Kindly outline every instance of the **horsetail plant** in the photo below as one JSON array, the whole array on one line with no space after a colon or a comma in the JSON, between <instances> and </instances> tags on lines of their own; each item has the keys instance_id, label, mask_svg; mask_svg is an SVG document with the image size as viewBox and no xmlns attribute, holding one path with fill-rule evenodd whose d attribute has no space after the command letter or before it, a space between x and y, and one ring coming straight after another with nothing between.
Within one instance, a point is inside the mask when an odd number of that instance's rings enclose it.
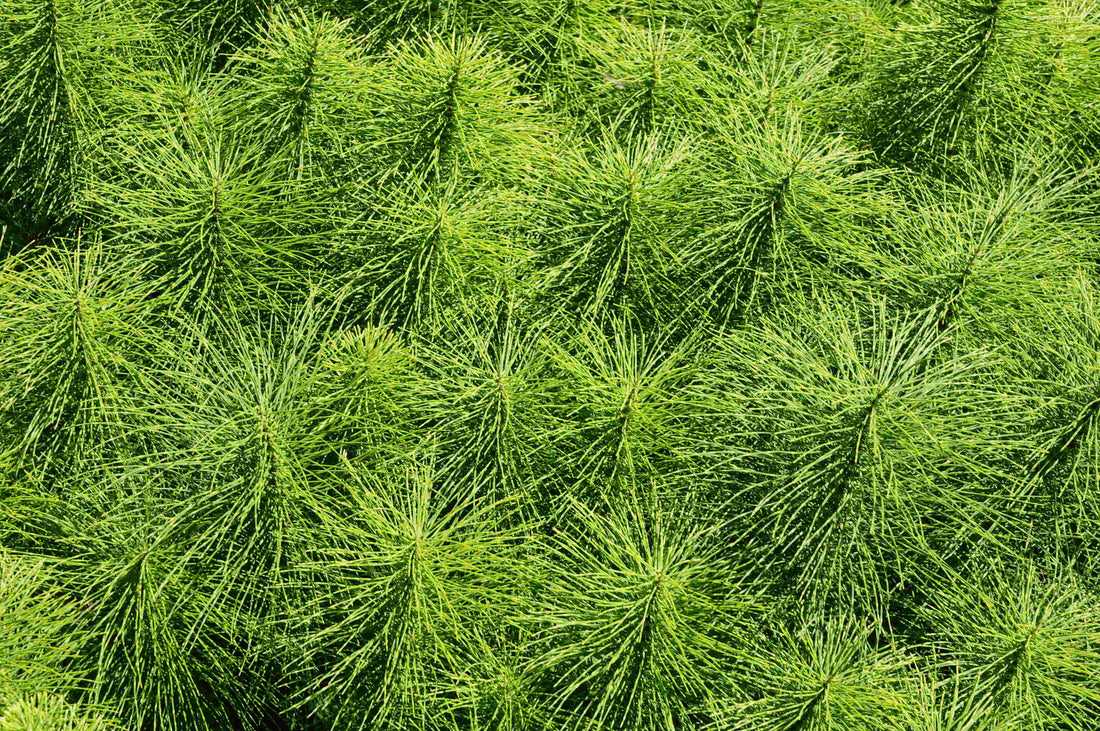
<instances>
[{"instance_id":1,"label":"horsetail plant","mask_svg":"<svg viewBox=\"0 0 1100 731\"><path fill-rule=\"evenodd\" d=\"M1100 262L1100 3L1081 0L0 0L0 731L1086 731L1100 725L1100 324L1095 305Z\"/></svg>"}]
</instances>

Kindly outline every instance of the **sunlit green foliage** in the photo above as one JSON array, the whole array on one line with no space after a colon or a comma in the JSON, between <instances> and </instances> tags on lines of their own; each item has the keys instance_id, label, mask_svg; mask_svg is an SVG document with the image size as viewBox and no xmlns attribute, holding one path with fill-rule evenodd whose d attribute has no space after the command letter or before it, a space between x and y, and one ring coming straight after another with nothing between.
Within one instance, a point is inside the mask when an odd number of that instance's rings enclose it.
<instances>
[{"instance_id":1,"label":"sunlit green foliage","mask_svg":"<svg viewBox=\"0 0 1100 731\"><path fill-rule=\"evenodd\" d=\"M0 0L0 731L1087 731L1100 715L1100 2L1082 0Z\"/></svg>"}]
</instances>

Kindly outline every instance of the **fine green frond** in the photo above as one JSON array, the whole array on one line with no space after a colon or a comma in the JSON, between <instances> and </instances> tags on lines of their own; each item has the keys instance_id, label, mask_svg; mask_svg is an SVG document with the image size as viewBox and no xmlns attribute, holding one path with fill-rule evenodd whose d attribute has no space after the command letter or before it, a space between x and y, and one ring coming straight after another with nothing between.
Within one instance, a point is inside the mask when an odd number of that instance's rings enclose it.
<instances>
[{"instance_id":1,"label":"fine green frond","mask_svg":"<svg viewBox=\"0 0 1100 731\"><path fill-rule=\"evenodd\" d=\"M408 395L415 387L414 360L407 343L386 327L370 324L361 324L325 334L313 362L309 393L314 409L322 418L320 430L328 434L331 442L352 457L384 459L398 455L408 446L414 434L410 427L414 416L411 412Z\"/></svg>"},{"instance_id":2,"label":"fine green frond","mask_svg":"<svg viewBox=\"0 0 1100 731\"><path fill-rule=\"evenodd\" d=\"M594 124L622 128L630 133L642 135L674 125L688 125L708 121L708 99L725 97L731 92L724 84L705 71L708 54L702 39L694 33L651 23L641 27L623 20L617 24L599 28L582 38L580 49L584 63L581 68L592 68L578 93L580 99L577 106L596 117Z\"/></svg>"},{"instance_id":3,"label":"fine green frond","mask_svg":"<svg viewBox=\"0 0 1100 731\"><path fill-rule=\"evenodd\" d=\"M1058 100L1075 82L1061 71L1064 53L1075 57L1082 40L1076 26L1081 22L1071 3L1039 3L1028 0L967 0L960 2L935 1L922 4L911 21L900 26L874 55L876 69L871 73L867 101L871 108L865 118L868 139L875 150L889 159L910 164L927 157L923 164L938 166L945 162L942 157L963 154L999 157L1003 148L1037 133L1044 127L1057 128L1065 122L1052 115L1066 112Z\"/></svg>"},{"instance_id":4,"label":"fine green frond","mask_svg":"<svg viewBox=\"0 0 1100 731\"><path fill-rule=\"evenodd\" d=\"M215 55L218 65L224 64L227 54L237 45L247 39L253 26L261 22L272 8L271 4L262 0L143 0L151 5L170 43L210 49Z\"/></svg>"},{"instance_id":5,"label":"fine green frond","mask_svg":"<svg viewBox=\"0 0 1100 731\"><path fill-rule=\"evenodd\" d=\"M1037 546L1092 563L1099 559L1097 538L1100 527L1100 363L1096 356L1100 335L1100 312L1096 308L1094 288L1083 276L1076 280L1078 296L1071 306L1060 311L1052 307L1048 309L1045 321L1050 328L1050 334L1037 344L1034 358L1021 359L1021 367L1029 369L1025 382L1030 401L1029 437L1024 443L1026 452L1018 474L1021 494L1030 506Z\"/></svg>"},{"instance_id":6,"label":"fine green frond","mask_svg":"<svg viewBox=\"0 0 1100 731\"><path fill-rule=\"evenodd\" d=\"M548 347L541 329L523 325L513 311L514 303L502 297L494 311L467 313L417 348L417 361L421 372L413 391L411 408L433 436L437 454L437 472L450 480L467 483L469 489L487 489L494 500L519 500L527 510L543 495L535 494L533 479L545 479L554 459L546 438L559 428L552 393ZM542 494L548 486L542 485L537 492Z\"/></svg>"},{"instance_id":7,"label":"fine green frond","mask_svg":"<svg viewBox=\"0 0 1100 731\"><path fill-rule=\"evenodd\" d=\"M1009 719L1003 715L999 718L990 712L990 700L974 692L956 666L936 667L932 672L922 673L914 682L914 695L911 707L906 714L909 718L906 728L915 731L993 731L997 729L1011 730L1017 728L1015 719Z\"/></svg>"},{"instance_id":8,"label":"fine green frond","mask_svg":"<svg viewBox=\"0 0 1100 731\"><path fill-rule=\"evenodd\" d=\"M704 204L705 229L685 242L679 254L717 323L723 324L743 322L783 304L775 298L786 293L810 293L855 279L872 241L886 235L888 216L899 211L879 171L860 169L864 157L840 138L821 135L803 126L798 115L787 112L782 128L767 122L743 126L738 121L717 136L721 144L710 163L715 173L705 185L708 197Z\"/></svg>"},{"instance_id":9,"label":"fine green frond","mask_svg":"<svg viewBox=\"0 0 1100 731\"><path fill-rule=\"evenodd\" d=\"M0 611L4 620L0 628L0 729L14 728L12 719L4 727L4 718L16 719L20 702L30 704L37 695L63 694L75 687L78 677L67 670L66 665L76 653L74 638L67 631L77 609L57 587L54 563L41 558L0 550Z\"/></svg>"},{"instance_id":10,"label":"fine green frond","mask_svg":"<svg viewBox=\"0 0 1100 731\"><path fill-rule=\"evenodd\" d=\"M1085 264L1092 242L1087 219L1089 214L1082 190L1093 177L1060 169L1056 159L1022 157L1008 173L981 166L968 169L965 186L917 180L908 195L914 203L895 218L891 239L871 267L882 290L895 300L916 308L937 308L944 326L957 325L959 338L968 345L1015 340L1018 327L1042 327L1039 318L1045 303L1067 301L1075 273Z\"/></svg>"},{"instance_id":11,"label":"fine green frond","mask_svg":"<svg viewBox=\"0 0 1100 731\"><path fill-rule=\"evenodd\" d=\"M581 44L586 36L615 18L616 0L588 0L582 3L571 0L495 0L484 5L486 34L521 63L521 78L556 109L570 109L583 71L577 66L582 54Z\"/></svg>"},{"instance_id":12,"label":"fine green frond","mask_svg":"<svg viewBox=\"0 0 1100 731\"><path fill-rule=\"evenodd\" d=\"M63 540L65 555L59 562L60 582L73 601L84 603L76 627L81 643L81 664L93 672L88 693L96 703L116 709L124 727L164 729L217 729L248 716L251 704L235 680L240 657L234 657L234 638L221 627L229 623L212 613L208 583L184 568L186 546L167 537L164 522L156 519L150 493L135 493L117 502L114 490L103 494L114 499L108 504L89 502L88 510L74 511L71 535Z\"/></svg>"},{"instance_id":13,"label":"fine green frond","mask_svg":"<svg viewBox=\"0 0 1100 731\"><path fill-rule=\"evenodd\" d=\"M683 313L670 279L675 269L677 241L691 234L691 212L698 207L699 193L692 163L695 150L689 141L674 141L655 133L620 142L608 132L601 137L599 145L590 151L583 149L564 154L547 181L548 193L536 244L545 274L544 287L551 302L595 319L627 312L647 318L675 317Z\"/></svg>"},{"instance_id":14,"label":"fine green frond","mask_svg":"<svg viewBox=\"0 0 1100 731\"><path fill-rule=\"evenodd\" d=\"M904 727L898 723L906 712L907 659L894 648L874 646L869 628L843 615L804 620L794 627L780 625L767 632L768 641L763 652L747 652L746 682L753 697L749 700L729 705L720 721L714 727L719 729L765 731L877 731Z\"/></svg>"},{"instance_id":15,"label":"fine green frond","mask_svg":"<svg viewBox=\"0 0 1100 731\"><path fill-rule=\"evenodd\" d=\"M442 325L462 306L481 305L468 296L494 288L531 259L520 226L524 219L523 200L511 192L496 188L474 188L459 186L454 179L442 184L414 177L401 186L371 194L364 201L365 217L348 225L333 255L338 279L347 289L351 305L370 305L386 312L399 326L432 328Z\"/></svg>"},{"instance_id":16,"label":"fine green frond","mask_svg":"<svg viewBox=\"0 0 1100 731\"><path fill-rule=\"evenodd\" d=\"M1095 671L1100 665L1100 619L1095 592L1064 567L1023 561L982 558L981 562L966 567L963 575L945 575L934 599L922 611L932 626L929 639L938 648L942 662L958 667L964 685L989 707L989 714L1006 720L1008 728L1085 730L1091 728L1100 711L1100 678Z\"/></svg>"},{"instance_id":17,"label":"fine green frond","mask_svg":"<svg viewBox=\"0 0 1100 731\"><path fill-rule=\"evenodd\" d=\"M364 52L348 29L348 21L325 15L276 8L262 29L254 47L243 50L233 57L233 75L242 78L239 123L244 130L263 125L274 150L285 148L292 176L310 176L319 172L334 175L350 166L359 146L363 144L365 131L370 119L366 96Z\"/></svg>"},{"instance_id":18,"label":"fine green frond","mask_svg":"<svg viewBox=\"0 0 1100 731\"><path fill-rule=\"evenodd\" d=\"M445 183L456 177L512 181L546 159L546 125L537 117L534 101L520 94L517 69L478 36L430 35L419 40L397 43L388 50L383 60L372 68L368 103L376 109L369 129L384 177L401 174Z\"/></svg>"},{"instance_id":19,"label":"fine green frond","mask_svg":"<svg viewBox=\"0 0 1100 731\"><path fill-rule=\"evenodd\" d=\"M149 37L126 3L109 0L7 0L0 8L0 216L10 236L0 255L41 244L74 228L79 198L86 177L85 158L96 134L100 107L107 100L112 74L117 74L126 56Z\"/></svg>"},{"instance_id":20,"label":"fine green frond","mask_svg":"<svg viewBox=\"0 0 1100 731\"><path fill-rule=\"evenodd\" d=\"M918 571L921 556L914 546L952 540L955 533L995 506L988 503L981 486L1002 454L984 426L1004 411L996 392L979 388L991 362L985 354L951 355L934 312L900 315L878 304L867 317L838 301L816 310L813 316L788 314L769 318L750 331L732 333L721 341L715 369L700 385L712 400L710 419L728 419L728 431L716 434L705 456L716 463L712 476L729 495L729 508L737 517L736 539L797 601L879 614L888 611L891 591Z\"/></svg>"},{"instance_id":21,"label":"fine green frond","mask_svg":"<svg viewBox=\"0 0 1100 731\"><path fill-rule=\"evenodd\" d=\"M561 437L559 462L577 498L602 494L612 501L621 493L629 492L635 485L657 481L662 489L668 489L680 473L688 469L684 446L690 443L685 432L686 423L700 411L691 401L687 387L700 366L692 359L694 342L690 340L677 344L666 336L647 336L635 320L625 318L614 320L606 333L588 322L581 325L568 350L557 358L555 365L563 380L562 390L571 396L568 404L558 408L567 425Z\"/></svg>"},{"instance_id":22,"label":"fine green frond","mask_svg":"<svg viewBox=\"0 0 1100 731\"><path fill-rule=\"evenodd\" d=\"M484 5L478 0L317 0L315 4L350 20L372 50L379 50L390 44L395 44L431 33L446 35L470 28L472 15Z\"/></svg>"},{"instance_id":23,"label":"fine green frond","mask_svg":"<svg viewBox=\"0 0 1100 731\"><path fill-rule=\"evenodd\" d=\"M831 47L803 47L793 39L780 35L767 35L754 44L752 52L733 62L728 61L734 92L726 103L730 108L729 119L748 131L755 123L765 128L769 125L785 122L788 110L795 111L797 120L803 117L812 118L828 109L830 99L835 94L829 83L830 77L835 75L837 68L837 54Z\"/></svg>"},{"instance_id":24,"label":"fine green frond","mask_svg":"<svg viewBox=\"0 0 1100 731\"><path fill-rule=\"evenodd\" d=\"M228 74L213 74L215 55L205 48L195 48L184 45L171 51L151 65L120 79L113 93L117 100L109 133L99 138L96 148L96 172L89 184L94 189L96 181L125 179L131 174L125 149L143 145L153 146L165 144L165 139L175 139L184 144L217 136L225 122L228 90L232 80ZM93 216L95 208L93 189L90 203Z\"/></svg>"},{"instance_id":25,"label":"fine green frond","mask_svg":"<svg viewBox=\"0 0 1100 731\"><path fill-rule=\"evenodd\" d=\"M76 242L71 252L48 250L38 254L32 252L8 259L0 270L0 421L0 450L9 453L16 463L60 474L100 455L109 456L122 436L118 417L129 396L134 371L159 349L149 287L142 279L148 267L129 257L108 254L96 242Z\"/></svg>"},{"instance_id":26,"label":"fine green frond","mask_svg":"<svg viewBox=\"0 0 1100 731\"><path fill-rule=\"evenodd\" d=\"M312 560L301 565L313 597L295 612L295 624L303 634L295 665L307 675L301 687L302 703L335 727L353 729L373 728L412 729L449 728L445 718L436 725L440 713L446 709L450 678L469 667L469 661L481 648L478 627L499 618L510 602L512 540L501 528L498 512L456 483L436 480L430 467L413 465L401 473L375 475L352 468L347 476L345 521L328 542L316 546Z\"/></svg>"},{"instance_id":27,"label":"fine green frond","mask_svg":"<svg viewBox=\"0 0 1100 731\"><path fill-rule=\"evenodd\" d=\"M171 531L187 544L185 560L211 579L214 597L247 610L267 610L288 587L287 571L308 551L310 531L326 526L333 518L324 476L326 469L372 437L357 420L364 414L345 399L319 399L313 381L331 372L318 362L325 331L333 324L332 313L308 303L285 320L274 319L252 326L230 318L214 320L218 337L212 340L199 331L190 343L192 361L188 367L152 374L145 387L147 406L134 416L154 450L131 469L185 484L183 503L174 509Z\"/></svg>"},{"instance_id":28,"label":"fine green frond","mask_svg":"<svg viewBox=\"0 0 1100 731\"><path fill-rule=\"evenodd\" d=\"M0 731L113 731L119 728L107 715L98 715L66 701L63 696L43 692L30 695L24 695L7 701L0 709Z\"/></svg>"},{"instance_id":29,"label":"fine green frond","mask_svg":"<svg viewBox=\"0 0 1100 731\"><path fill-rule=\"evenodd\" d=\"M761 606L751 587L737 588L737 568L726 556L719 536L721 524L696 524L684 506L653 506L638 501L605 503L597 512L574 500L555 535L548 538L545 578L530 621L539 629L532 640L538 652L531 665L549 680L546 691L563 714L556 727L575 729L658 729L665 731L704 724L715 701L729 692L729 673L738 658L748 625Z\"/></svg>"},{"instance_id":30,"label":"fine green frond","mask_svg":"<svg viewBox=\"0 0 1100 731\"><path fill-rule=\"evenodd\" d=\"M322 212L305 185L286 181L286 162L268 152L260 142L237 135L221 134L207 138L171 137L122 149L131 168L126 179L100 181L91 193L111 246L129 250L155 267L158 289L173 308L218 310L231 300L241 309L269 307L281 294L305 290L307 269L315 259L316 225Z\"/></svg>"}]
</instances>

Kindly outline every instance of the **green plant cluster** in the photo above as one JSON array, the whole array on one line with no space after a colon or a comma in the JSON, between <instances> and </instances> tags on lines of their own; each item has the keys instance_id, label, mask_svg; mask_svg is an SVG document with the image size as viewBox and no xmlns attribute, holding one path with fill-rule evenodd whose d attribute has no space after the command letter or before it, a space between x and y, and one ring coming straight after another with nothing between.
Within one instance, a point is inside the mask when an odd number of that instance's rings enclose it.
<instances>
[{"instance_id":1,"label":"green plant cluster","mask_svg":"<svg viewBox=\"0 0 1100 731\"><path fill-rule=\"evenodd\" d=\"M0 0L0 731L254 729L440 731L1086 731L1100 727L1100 2L1080 0Z\"/></svg>"}]
</instances>

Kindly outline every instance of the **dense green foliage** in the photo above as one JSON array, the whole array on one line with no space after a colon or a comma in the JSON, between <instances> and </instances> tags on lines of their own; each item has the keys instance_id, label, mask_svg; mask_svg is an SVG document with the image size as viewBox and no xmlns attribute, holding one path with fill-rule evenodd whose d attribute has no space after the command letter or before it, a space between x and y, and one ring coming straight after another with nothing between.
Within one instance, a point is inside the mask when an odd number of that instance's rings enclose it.
<instances>
[{"instance_id":1,"label":"dense green foliage","mask_svg":"<svg viewBox=\"0 0 1100 731\"><path fill-rule=\"evenodd\" d=\"M254 729L440 731L1083 731L1100 728L1100 31L1100 2L1083 0L0 0L0 731Z\"/></svg>"}]
</instances>

